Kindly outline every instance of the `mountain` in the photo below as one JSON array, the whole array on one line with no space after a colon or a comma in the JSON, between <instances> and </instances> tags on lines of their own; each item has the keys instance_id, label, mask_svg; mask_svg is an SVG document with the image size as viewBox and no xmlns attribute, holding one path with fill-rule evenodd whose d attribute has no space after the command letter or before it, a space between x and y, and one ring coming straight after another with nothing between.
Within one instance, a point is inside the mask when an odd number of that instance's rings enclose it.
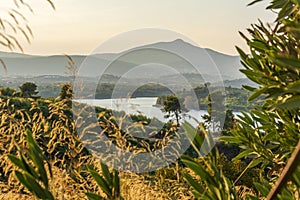
<instances>
[{"instance_id":1,"label":"mountain","mask_svg":"<svg viewBox=\"0 0 300 200\"><path fill-rule=\"evenodd\" d=\"M145 70L138 70L134 71L134 76L128 76L129 79L134 77L145 78L153 76L164 76L180 74L203 74L210 75L208 79L212 79L216 74L216 65L224 80L230 80L244 78L243 74L238 71L241 67L239 56L232 56L220 53L210 49L199 48L178 38L177 40L169 42L159 42L138 47L119 53L96 54L91 56L77 55L71 55L76 67L85 66L79 70L81 76L94 77L101 74L111 74L115 76L121 76L137 66L147 63L152 63L153 69L146 73ZM36 56L23 54L0 52L0 57L4 62L7 67L7 74L1 66L0 69L0 76L30 76L53 75L65 76L67 72L66 68L67 64L67 59L64 55L44 56ZM172 66L174 70L161 70L158 74L157 70L164 66ZM105 67L110 64L110 67L106 71ZM154 67L155 63L161 63Z\"/></svg>"}]
</instances>

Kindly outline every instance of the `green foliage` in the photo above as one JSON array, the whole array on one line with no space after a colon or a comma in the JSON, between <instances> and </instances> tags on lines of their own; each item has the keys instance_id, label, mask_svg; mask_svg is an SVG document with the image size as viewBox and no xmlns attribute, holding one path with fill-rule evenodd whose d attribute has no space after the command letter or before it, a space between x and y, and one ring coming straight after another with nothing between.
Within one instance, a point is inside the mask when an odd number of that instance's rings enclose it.
<instances>
[{"instance_id":1,"label":"green foliage","mask_svg":"<svg viewBox=\"0 0 300 200\"><path fill-rule=\"evenodd\" d=\"M251 101L261 97L261 105L257 105L249 114L243 113L240 118L238 127L233 131L231 136L222 137L224 141L237 144L241 147L242 151L235 159L247 158L252 159L253 162L251 167L259 165L261 169L261 175L273 184L278 178L300 139L299 129L300 119L299 115L300 111L299 101L300 97L300 89L299 85L300 79L300 53L299 46L300 36L299 32L300 28L300 24L299 1L277 0L271 2L267 9L271 9L279 12L274 27L266 26L260 21L248 30L250 37L246 37L242 32L241 35L246 41L250 49L251 55L248 55L237 47L237 49L242 59L242 63L245 67L242 71L248 78L260 86L257 88L244 87L252 93L249 99ZM256 183L257 188L262 196L266 196L272 186L266 187L262 187L263 183ZM283 199L297 199L298 192L294 192L292 196L287 190L283 190L281 194ZM287 187L293 187L288 184ZM250 4L257 2L256 0ZM290 175L289 179L293 179Z\"/></svg>"},{"instance_id":2,"label":"green foliage","mask_svg":"<svg viewBox=\"0 0 300 200\"><path fill-rule=\"evenodd\" d=\"M219 158L219 164L222 169L225 176L231 181L235 183L234 185L237 186L237 185L244 186L254 189L255 187L253 183L254 182L258 182L260 178L259 175L259 169L255 168L248 169L241 177L242 178L238 179L240 175L244 172L245 169L247 169L247 165L244 161L238 160L229 161L225 155L221 154Z\"/></svg>"},{"instance_id":3,"label":"green foliage","mask_svg":"<svg viewBox=\"0 0 300 200\"><path fill-rule=\"evenodd\" d=\"M224 154L219 155L217 148L214 148L206 157L202 158L197 158L193 159L189 156L183 155L181 159L185 165L193 171L199 177L195 179L195 176L185 173L184 176L187 181L194 189L193 194L196 199L240 199L242 194L236 189L236 186L246 186L249 188L254 188L253 181L259 181L258 169L246 169L248 168L247 164L239 160L233 161L229 161ZM191 143L194 148L198 153L200 157L201 155L199 148L204 144L203 141L205 141L204 136L207 134L204 127L202 127L202 134L198 133L200 132L187 123L184 123L182 126L185 131L185 134L191 139Z\"/></svg>"},{"instance_id":4,"label":"green foliage","mask_svg":"<svg viewBox=\"0 0 300 200\"><path fill-rule=\"evenodd\" d=\"M11 97L18 96L18 94L16 90L11 88L0 88L0 96Z\"/></svg>"},{"instance_id":5,"label":"green foliage","mask_svg":"<svg viewBox=\"0 0 300 200\"><path fill-rule=\"evenodd\" d=\"M200 164L191 158L186 156L182 156L181 159L185 165L191 169L196 175L201 182L198 181L189 174L185 172L184 176L187 181L193 188L193 194L196 199L212 199L225 200L238 199L236 190L233 186L231 182L223 173L222 168L218 168L219 162L219 155L217 149L214 149L205 159L203 164Z\"/></svg>"},{"instance_id":6,"label":"green foliage","mask_svg":"<svg viewBox=\"0 0 300 200\"><path fill-rule=\"evenodd\" d=\"M168 88L163 86L159 84L147 84L138 88L133 92L132 97L155 97L163 95L170 95L173 93Z\"/></svg>"},{"instance_id":7,"label":"green foliage","mask_svg":"<svg viewBox=\"0 0 300 200\"><path fill-rule=\"evenodd\" d=\"M300 79L300 52L299 48L300 34L299 35L300 26L299 1L282 1L276 0L272 1L268 9L279 10L277 19L274 28L265 26L262 22L251 27L248 31L250 35L250 39L241 33L242 37L246 40L250 48L251 55L248 55L238 48L245 69L241 70L249 79L256 83L260 87L256 88L246 86L244 87L252 93L248 100L252 101L258 98L261 103L256 105L255 108L248 113L243 113L239 118L237 127L227 136L222 137L222 141L237 145L243 150L235 157L230 168L236 171L240 171L245 168L234 183L242 182L242 178L254 168L259 166L259 170L257 174L260 178L253 183L260 195L249 195L248 199L259 199L263 197L267 197L274 183L278 178L300 139L299 129L300 119L299 115L300 111L299 101L300 91L299 83ZM208 164L204 163L206 168L202 167L190 158L186 157L183 158L184 163L200 177L203 185L188 175L184 176L194 189L194 197L201 199L236 199L236 191L227 180L223 174L222 170L217 170L218 163L215 160L218 155L208 156ZM285 185L280 194L280 190L276 191L278 199L297 199L299 196L299 172L298 171L285 175L281 178L292 181L285 181ZM246 166L242 166L240 159L248 158L252 161ZM300 165L296 159L291 165L294 168ZM227 166L223 164L223 170L227 171ZM232 173L231 175L235 176L239 174ZM218 177L219 182L213 178ZM226 172L229 178L230 173ZM221 193L226 190L226 194ZM252 4L259 1L254 1Z\"/></svg>"},{"instance_id":8,"label":"green foliage","mask_svg":"<svg viewBox=\"0 0 300 200\"><path fill-rule=\"evenodd\" d=\"M142 123L143 125L147 125L151 123L151 119L143 115L139 114L140 115L130 115L130 116L133 121L133 122Z\"/></svg>"},{"instance_id":9,"label":"green foliage","mask_svg":"<svg viewBox=\"0 0 300 200\"><path fill-rule=\"evenodd\" d=\"M97 99L108 99L112 98L112 93L114 89L115 85L113 84L107 83L103 83L97 87L95 97Z\"/></svg>"},{"instance_id":10,"label":"green foliage","mask_svg":"<svg viewBox=\"0 0 300 200\"><path fill-rule=\"evenodd\" d=\"M250 92L242 88L225 87L225 92L226 96L221 97L226 99L227 100L223 103L228 109L236 111L246 111L252 108L253 108L253 106L259 102L256 101L252 102L248 102L247 100L250 94ZM195 87L192 91L183 91L179 92L180 95L186 97L190 96L194 93L198 99L199 101L199 108L203 110L207 110L208 105L210 100L209 101L208 96L214 93L219 90L219 87L216 87L210 86L209 91L207 87L203 86L197 86L199 87ZM184 100L187 101L187 99ZM210 92L211 94L208 93Z\"/></svg>"},{"instance_id":11,"label":"green foliage","mask_svg":"<svg viewBox=\"0 0 300 200\"><path fill-rule=\"evenodd\" d=\"M102 174L104 174L102 176L94 169L92 167L88 167L88 169L91 175L101 189L106 194L107 198L101 197L100 195L93 193L86 193L86 197L87 196L89 200L97 200L102 199L117 200L121 200L123 199L121 195L120 188L120 182L119 173L118 171L114 169L111 173L108 168L105 164L101 163Z\"/></svg>"},{"instance_id":12,"label":"green foliage","mask_svg":"<svg viewBox=\"0 0 300 200\"><path fill-rule=\"evenodd\" d=\"M169 168L162 168L155 171L155 174L156 178L161 179L168 179L175 180L177 179L177 175L175 169L173 168L167 167Z\"/></svg>"},{"instance_id":13,"label":"green foliage","mask_svg":"<svg viewBox=\"0 0 300 200\"><path fill-rule=\"evenodd\" d=\"M179 125L179 121L181 118L180 113L185 110L184 104L183 103L183 99L179 99L179 98L173 95L170 95L166 97L166 98L163 102L163 107L164 111L168 114L165 115L166 118L170 118L175 117L177 125L178 127Z\"/></svg>"},{"instance_id":14,"label":"green foliage","mask_svg":"<svg viewBox=\"0 0 300 200\"><path fill-rule=\"evenodd\" d=\"M49 176L52 177L52 173L51 169L50 164L45 157L42 151L39 147L35 140L34 140L30 131L27 131L27 138L28 151L26 156L19 150L20 157L19 158L13 155L8 155L8 157L12 163L18 167L21 171L15 169L15 174L20 183L24 185L30 192L36 196L41 199L55 199L49 190L49 182L47 172L51 175ZM46 171L45 165L47 165L47 169Z\"/></svg>"},{"instance_id":15,"label":"green foliage","mask_svg":"<svg viewBox=\"0 0 300 200\"><path fill-rule=\"evenodd\" d=\"M20 86L21 94L22 97L29 98L34 97L37 93L38 95L37 86L37 85L33 83L29 82L27 82L25 83Z\"/></svg>"},{"instance_id":16,"label":"green foliage","mask_svg":"<svg viewBox=\"0 0 300 200\"><path fill-rule=\"evenodd\" d=\"M59 98L63 100L64 99L72 99L73 93L72 89L72 85L70 84L64 84L61 89L61 91L59 95Z\"/></svg>"}]
</instances>

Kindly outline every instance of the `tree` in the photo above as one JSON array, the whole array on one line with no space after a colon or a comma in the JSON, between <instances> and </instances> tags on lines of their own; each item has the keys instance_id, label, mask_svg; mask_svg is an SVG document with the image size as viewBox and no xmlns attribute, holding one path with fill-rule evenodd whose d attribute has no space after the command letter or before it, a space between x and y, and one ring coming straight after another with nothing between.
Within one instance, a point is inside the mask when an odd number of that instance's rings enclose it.
<instances>
[{"instance_id":1,"label":"tree","mask_svg":"<svg viewBox=\"0 0 300 200\"><path fill-rule=\"evenodd\" d=\"M208 106L208 111L207 109L208 114L203 115L202 117L205 121L205 125L207 129L209 126L212 130L214 132L218 130L223 128L223 124L224 120L223 118L226 118L226 110L224 104L224 94L220 91L215 91L213 92L208 94L208 95L206 98L206 99Z\"/></svg>"},{"instance_id":2,"label":"tree","mask_svg":"<svg viewBox=\"0 0 300 200\"><path fill-rule=\"evenodd\" d=\"M235 157L234 160L246 159L250 159L251 161L240 176L232 184L223 174L222 169L218 170L216 161L218 157L217 153L211 152L208 157L209 162L205 162L205 167L189 158L183 158L184 163L192 169L196 174L200 176L203 184L199 184L189 175L185 176L186 180L193 186L193 193L196 198L203 199L240 199L235 186L246 171L254 167L259 167L259 172L260 180L254 183L258 192L255 196L249 194L247 199L265 199L269 200L274 199L299 199L300 191L300 183L299 179L300 175L300 99L300 23L300 1L296 0L273 0L267 8L277 13L277 18L274 26L266 25L261 21L257 24L251 26L248 30L250 36L246 37L242 32L241 35L246 41L249 47L250 55L246 54L244 51L237 47L239 53L245 68L241 70L248 78L258 85L258 87L243 86L251 92L250 101L260 98L261 104L256 105L255 108L247 113L242 114L235 129L231 131L230 136L223 136L222 141L232 144L238 145L241 149L240 154ZM263 0L256 0L248 5L252 5ZM206 169L214 169L213 176L211 176L211 172Z\"/></svg>"},{"instance_id":3,"label":"tree","mask_svg":"<svg viewBox=\"0 0 300 200\"><path fill-rule=\"evenodd\" d=\"M230 132L234 127L235 123L236 122L235 117L232 110L228 109L226 109L225 119L222 133L223 135L227 135L229 131Z\"/></svg>"},{"instance_id":4,"label":"tree","mask_svg":"<svg viewBox=\"0 0 300 200\"><path fill-rule=\"evenodd\" d=\"M178 127L179 125L179 121L181 118L180 114L182 111L184 109L180 107L183 106L183 101L181 101L174 95L170 95L168 96L167 96L165 101L163 103L163 107L165 111L166 112L167 112L166 118L172 117L174 114L176 121Z\"/></svg>"},{"instance_id":5,"label":"tree","mask_svg":"<svg viewBox=\"0 0 300 200\"><path fill-rule=\"evenodd\" d=\"M297 151L300 147L300 87L300 72L299 68L300 64L300 2L295 0L276 0L271 2L267 8L278 13L274 26L266 25L260 21L248 30L250 37L246 37L243 33L240 33L247 43L251 54L247 55L244 51L237 47L245 69L241 70L249 79L258 84L258 88L247 86L243 86L253 94L249 97L249 102L260 97L263 105L256 105L255 109L251 110L249 114L244 113L239 121L239 125L236 130L232 131L231 136L222 138L225 141L237 144L242 148L242 153L236 157L241 158L252 158L251 167L257 165L261 165L261 176L272 184L262 187L266 191L273 187L275 189L269 194L267 199L279 198L292 199L296 199L300 192L300 184L298 180L300 175L299 165L300 156L294 156L291 163L287 165L289 159L298 144ZM286 165L285 172L289 171L279 179L279 176ZM267 196L268 192L261 192L261 196ZM266 185L262 182L256 186ZM274 186L276 180L280 181ZM253 1L251 5L259 1ZM267 172L269 176L263 176Z\"/></svg>"},{"instance_id":6,"label":"tree","mask_svg":"<svg viewBox=\"0 0 300 200\"><path fill-rule=\"evenodd\" d=\"M70 84L64 84L61 89L59 96L59 97L61 100L66 99L72 99L73 93L72 89L72 85Z\"/></svg>"},{"instance_id":7,"label":"tree","mask_svg":"<svg viewBox=\"0 0 300 200\"><path fill-rule=\"evenodd\" d=\"M21 96L27 98L36 97L35 95L39 94L38 93L37 89L37 85L31 82L27 82L23 84L20 87L21 92Z\"/></svg>"},{"instance_id":8,"label":"tree","mask_svg":"<svg viewBox=\"0 0 300 200\"><path fill-rule=\"evenodd\" d=\"M10 88L0 88L0 96L6 96L11 97L18 96L17 93L18 92L14 89Z\"/></svg>"}]
</instances>

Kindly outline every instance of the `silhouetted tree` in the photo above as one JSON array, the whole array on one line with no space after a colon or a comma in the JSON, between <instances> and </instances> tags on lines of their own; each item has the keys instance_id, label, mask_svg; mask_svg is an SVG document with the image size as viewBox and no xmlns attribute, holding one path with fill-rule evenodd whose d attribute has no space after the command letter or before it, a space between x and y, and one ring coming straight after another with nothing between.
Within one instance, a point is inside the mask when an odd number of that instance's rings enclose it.
<instances>
[{"instance_id":1,"label":"silhouetted tree","mask_svg":"<svg viewBox=\"0 0 300 200\"><path fill-rule=\"evenodd\" d=\"M176 96L172 95L168 96L167 96L165 101L163 103L163 107L165 111L166 112L167 112L166 118L172 117L172 115L174 115L177 123L177 126L179 126L179 120L181 119L180 114L182 112L182 108L181 107L183 104Z\"/></svg>"},{"instance_id":2,"label":"silhouetted tree","mask_svg":"<svg viewBox=\"0 0 300 200\"><path fill-rule=\"evenodd\" d=\"M64 84L61 89L59 96L59 98L63 100L64 99L71 99L73 95L72 85L70 84Z\"/></svg>"},{"instance_id":3,"label":"silhouetted tree","mask_svg":"<svg viewBox=\"0 0 300 200\"><path fill-rule=\"evenodd\" d=\"M39 94L38 93L37 89L37 85L35 83L29 82L27 82L25 83L19 87L21 91L21 96L27 98L36 97L35 95Z\"/></svg>"},{"instance_id":4,"label":"silhouetted tree","mask_svg":"<svg viewBox=\"0 0 300 200\"><path fill-rule=\"evenodd\" d=\"M0 96L6 96L11 97L18 96L18 92L14 89L10 88L1 88L0 91Z\"/></svg>"}]
</instances>

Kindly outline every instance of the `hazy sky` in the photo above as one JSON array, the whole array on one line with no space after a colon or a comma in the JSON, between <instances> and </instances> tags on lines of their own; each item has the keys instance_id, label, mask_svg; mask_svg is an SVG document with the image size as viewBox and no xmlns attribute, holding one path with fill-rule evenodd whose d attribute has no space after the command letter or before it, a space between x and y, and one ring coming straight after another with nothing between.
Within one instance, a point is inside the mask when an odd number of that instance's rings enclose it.
<instances>
[{"instance_id":1,"label":"hazy sky","mask_svg":"<svg viewBox=\"0 0 300 200\"><path fill-rule=\"evenodd\" d=\"M147 28L153 28L168 29L183 34L203 47L207 47L228 54L237 54L234 47L236 45L246 48L244 42L240 37L238 33L239 30L243 31L259 18L267 22L272 22L275 16L269 11L265 11L266 3L262 3L249 7L245 5L251 1L239 0L129 0L53 0L57 9L53 11L46 1L38 0L30 0L29 2L35 11L34 15L26 12L25 14L34 33L34 38L30 44L23 43L25 53L32 54L88 54L100 44L116 34L136 29Z\"/></svg>"}]
</instances>

